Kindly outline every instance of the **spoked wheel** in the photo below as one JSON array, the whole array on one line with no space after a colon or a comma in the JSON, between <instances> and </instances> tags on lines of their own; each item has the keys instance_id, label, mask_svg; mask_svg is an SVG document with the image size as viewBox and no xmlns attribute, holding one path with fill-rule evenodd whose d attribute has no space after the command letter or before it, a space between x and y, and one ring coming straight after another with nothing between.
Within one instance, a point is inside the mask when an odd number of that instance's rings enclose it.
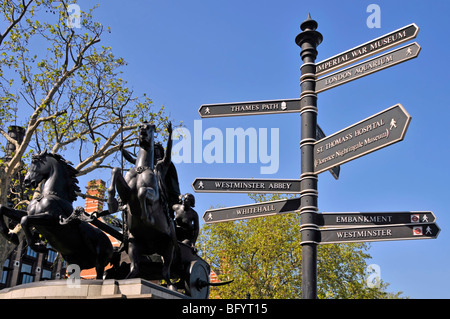
<instances>
[{"instance_id":1,"label":"spoked wheel","mask_svg":"<svg viewBox=\"0 0 450 319\"><path fill-rule=\"evenodd\" d=\"M189 273L185 282L186 293L190 296L195 299L208 299L210 291L210 270L209 265L200 260L196 260L191 262L189 270Z\"/></svg>"}]
</instances>

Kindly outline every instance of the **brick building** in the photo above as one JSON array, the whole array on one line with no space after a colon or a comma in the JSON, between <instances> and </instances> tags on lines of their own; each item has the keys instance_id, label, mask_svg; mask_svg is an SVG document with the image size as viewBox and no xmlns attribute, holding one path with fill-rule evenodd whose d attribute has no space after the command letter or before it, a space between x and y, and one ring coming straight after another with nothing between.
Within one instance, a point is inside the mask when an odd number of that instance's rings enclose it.
<instances>
[{"instance_id":1,"label":"brick building","mask_svg":"<svg viewBox=\"0 0 450 319\"><path fill-rule=\"evenodd\" d=\"M90 214L96 211L98 212L102 212L106 189L104 180L91 180L88 184L86 190L86 194L92 196L85 199L85 212ZM96 271L94 267L90 269L82 270L81 273L81 279L96 279ZM121 243L115 238L108 234L107 234L114 248L115 247L119 247ZM106 269L110 268L110 266L107 266Z\"/></svg>"}]
</instances>

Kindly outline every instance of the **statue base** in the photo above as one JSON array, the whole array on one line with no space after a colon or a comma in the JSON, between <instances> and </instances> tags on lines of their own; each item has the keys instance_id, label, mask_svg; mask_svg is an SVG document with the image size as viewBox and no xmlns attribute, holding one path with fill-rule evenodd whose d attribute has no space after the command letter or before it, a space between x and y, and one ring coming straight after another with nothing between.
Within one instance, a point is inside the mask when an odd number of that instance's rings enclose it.
<instances>
[{"instance_id":1,"label":"statue base","mask_svg":"<svg viewBox=\"0 0 450 319\"><path fill-rule=\"evenodd\" d=\"M0 290L0 299L188 299L189 297L181 293L172 291L166 288L143 279L139 278L119 280L112 279L104 280L80 280L78 285L72 283L68 280L54 280L35 282L16 286Z\"/></svg>"}]
</instances>

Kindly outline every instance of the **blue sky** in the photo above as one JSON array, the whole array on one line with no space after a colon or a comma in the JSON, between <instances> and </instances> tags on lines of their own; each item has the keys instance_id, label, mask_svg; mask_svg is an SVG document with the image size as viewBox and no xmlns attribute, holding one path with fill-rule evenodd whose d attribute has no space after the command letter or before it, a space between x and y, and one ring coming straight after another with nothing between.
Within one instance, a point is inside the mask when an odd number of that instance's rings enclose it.
<instances>
[{"instance_id":1,"label":"blue sky","mask_svg":"<svg viewBox=\"0 0 450 319\"><path fill-rule=\"evenodd\" d=\"M201 119L197 111L201 104L296 98L300 95L300 50L294 41L301 23L310 12L324 38L319 48L317 62L414 22L421 28L416 40L423 49L418 58L321 93L318 100L318 123L326 134L332 134L400 102L412 117L405 139L401 142L342 165L340 179L336 180L327 172L319 174L319 208L320 212L391 211L434 211L441 233L437 239L371 243L370 253L373 257L369 262L380 266L381 278L390 284L389 291L403 291L405 296L416 298L450 298L450 253L448 247L450 236L447 231L450 221L448 206L449 157L448 108L450 96L447 59L450 45L448 41L449 27L440 21L447 21L450 5L449 1L331 1L295 1L289 0L229 1L199 0L188 1L158 0L108 1L101 1L95 16L98 21L111 28L111 34L105 34L101 44L112 46L114 53L128 61L124 76L137 94L147 93L153 100L156 107L164 105L176 124L181 121L193 134L195 121ZM192 192L191 183L198 177L223 177L297 179L300 174L300 114L288 114L202 119L202 129L217 128L224 132L229 128L279 128L279 171L270 175L260 175L261 163L181 163L177 165L182 192ZM212 206L232 206L252 203L246 194L222 194L200 193L196 195L196 209L200 216ZM366 23L369 14L366 10L369 4L378 4L381 10L381 28L369 28ZM92 174L80 179L81 186L99 175ZM91 6L91 1L78 1L83 11ZM101 176L109 183L109 174Z\"/></svg>"}]
</instances>

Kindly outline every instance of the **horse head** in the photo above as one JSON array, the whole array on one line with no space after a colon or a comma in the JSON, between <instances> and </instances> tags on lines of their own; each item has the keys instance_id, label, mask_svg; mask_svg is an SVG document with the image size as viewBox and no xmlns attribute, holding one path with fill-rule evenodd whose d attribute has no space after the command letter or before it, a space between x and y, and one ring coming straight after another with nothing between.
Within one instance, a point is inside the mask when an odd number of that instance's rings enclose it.
<instances>
[{"instance_id":1,"label":"horse head","mask_svg":"<svg viewBox=\"0 0 450 319\"><path fill-rule=\"evenodd\" d=\"M31 187L36 188L39 184L43 180L48 178L51 172L51 166L47 159L47 154L48 156L47 150L45 150L39 154L33 154L31 160L31 164L25 177L23 182L25 187Z\"/></svg>"},{"instance_id":2,"label":"horse head","mask_svg":"<svg viewBox=\"0 0 450 319\"><path fill-rule=\"evenodd\" d=\"M76 177L78 171L67 161L61 156L57 154L49 153L45 150L39 154L32 155L31 163L27 173L24 179L24 186L28 188L29 187L35 188L43 181L45 181L45 187L47 187L49 191L54 191L59 194L68 196L63 197L73 202L77 197L76 192L79 192L78 181Z\"/></svg>"},{"instance_id":3,"label":"horse head","mask_svg":"<svg viewBox=\"0 0 450 319\"><path fill-rule=\"evenodd\" d=\"M154 133L156 129L155 125L146 122L139 124L139 144L142 148L146 149L150 147L153 147L154 139Z\"/></svg>"}]
</instances>

